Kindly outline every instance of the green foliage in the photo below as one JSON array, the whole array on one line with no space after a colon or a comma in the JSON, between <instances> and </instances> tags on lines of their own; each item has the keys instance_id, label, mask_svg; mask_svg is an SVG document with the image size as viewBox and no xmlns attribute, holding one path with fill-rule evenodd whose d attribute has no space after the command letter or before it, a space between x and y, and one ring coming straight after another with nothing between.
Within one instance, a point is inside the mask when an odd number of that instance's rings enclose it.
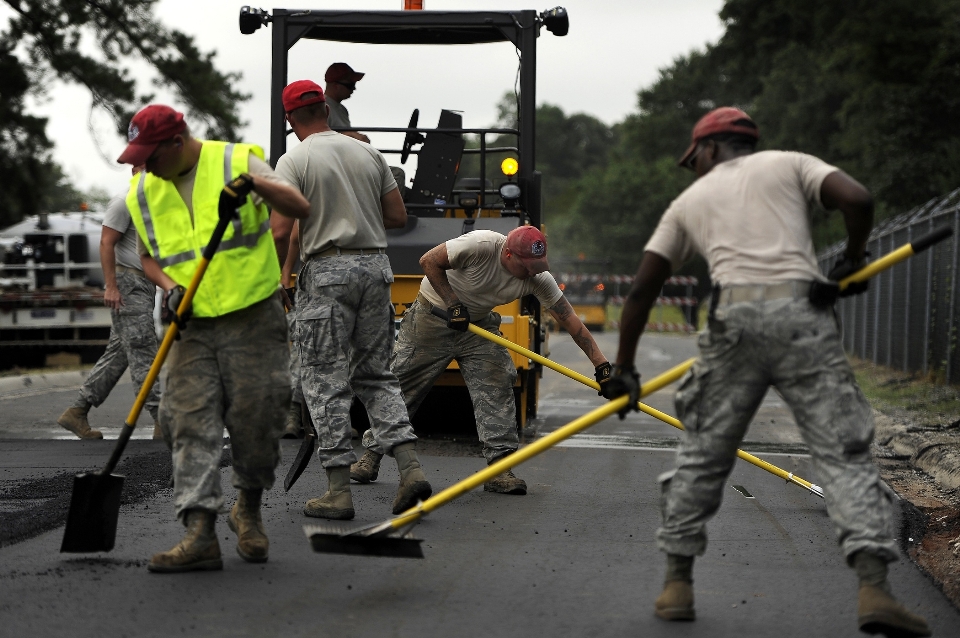
<instances>
[{"instance_id":1,"label":"green foliage","mask_svg":"<svg viewBox=\"0 0 960 638\"><path fill-rule=\"evenodd\" d=\"M67 204L73 195L65 195L63 175L49 156L52 145L45 133L46 119L32 116L24 111L24 98L31 94L44 95L46 84L53 78L83 85L90 92L93 107L103 110L112 118L119 134L125 137L129 118L141 107L152 100L153 95L137 95L135 81L121 62L133 56L147 62L159 72L154 85L171 87L186 109L193 131L209 138L235 139L242 124L237 105L249 97L231 88L241 75L216 71L213 62L214 54L201 52L189 35L162 26L151 14L157 0L3 0L15 15L0 33L0 165L7 182L0 194L0 228L26 215ZM98 56L88 55L82 43L95 43Z\"/></svg>"},{"instance_id":2,"label":"green foliage","mask_svg":"<svg viewBox=\"0 0 960 638\"><path fill-rule=\"evenodd\" d=\"M591 170L604 165L615 140L614 131L598 119L583 113L568 115L558 106L543 103L536 110L536 137L537 169L543 173L543 191L545 217L551 221L564 216L576 198L577 180ZM498 128L517 128L517 104L514 92L506 92L497 104L498 120L494 126ZM487 178L499 183L503 178L500 168L501 161L508 156L517 157L517 153L498 153L488 155L485 169ZM459 177L479 177L479 154L465 154L461 162ZM517 147L516 135L488 136L487 147ZM479 149L479 140L474 137L467 139L466 148Z\"/></svg>"},{"instance_id":3,"label":"green foliage","mask_svg":"<svg viewBox=\"0 0 960 638\"><path fill-rule=\"evenodd\" d=\"M638 110L612 129L615 140L607 161L574 184L566 215L545 217L551 232L551 249L571 257L584 252L589 258L612 257L618 271L632 271L639 261L642 248L666 207L693 179L675 163L689 143L692 126L707 110L727 104L745 109L757 122L761 132L760 149L795 150L812 154L843 169L867 186L876 197L878 221L960 186L960 0L852 0L843 3L832 0L727 0L720 14L726 31L717 43L679 58L661 72L656 83L638 92ZM814 210L814 240L819 247L846 236L840 214ZM695 274L702 271L702 264L691 266Z\"/></svg>"}]
</instances>

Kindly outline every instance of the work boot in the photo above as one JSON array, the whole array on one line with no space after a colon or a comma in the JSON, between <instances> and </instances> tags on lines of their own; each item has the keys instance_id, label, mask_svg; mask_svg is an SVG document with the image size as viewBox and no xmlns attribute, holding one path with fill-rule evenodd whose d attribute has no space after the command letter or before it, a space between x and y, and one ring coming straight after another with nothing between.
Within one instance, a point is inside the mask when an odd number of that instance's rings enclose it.
<instances>
[{"instance_id":1,"label":"work boot","mask_svg":"<svg viewBox=\"0 0 960 638\"><path fill-rule=\"evenodd\" d=\"M301 412L302 404L298 402L291 402L285 427L281 438L291 439L301 437L303 428L302 423Z\"/></svg>"},{"instance_id":2,"label":"work boot","mask_svg":"<svg viewBox=\"0 0 960 638\"><path fill-rule=\"evenodd\" d=\"M511 469L499 475L484 483L484 491L497 493L517 495L525 495L527 492L527 487L525 481L515 476ZM489 462L488 465L491 465L508 455L502 455L502 456Z\"/></svg>"},{"instance_id":3,"label":"work boot","mask_svg":"<svg viewBox=\"0 0 960 638\"><path fill-rule=\"evenodd\" d=\"M383 455L367 449L359 461L350 466L350 478L358 483L367 484L376 481Z\"/></svg>"},{"instance_id":4,"label":"work boot","mask_svg":"<svg viewBox=\"0 0 960 638\"><path fill-rule=\"evenodd\" d=\"M398 445L393 448L393 455L396 461L400 474L400 482L397 494L393 503L392 511L395 515L403 512L414 506L420 501L427 499L432 493L432 489L423 472L415 448L415 443L410 442Z\"/></svg>"},{"instance_id":5,"label":"work boot","mask_svg":"<svg viewBox=\"0 0 960 638\"><path fill-rule=\"evenodd\" d=\"M203 570L222 570L222 561L215 528L216 512L202 509L191 509L186 512L185 521L187 532L184 538L172 549L166 552L155 554L151 559L147 567L150 572L169 573Z\"/></svg>"},{"instance_id":6,"label":"work boot","mask_svg":"<svg viewBox=\"0 0 960 638\"><path fill-rule=\"evenodd\" d=\"M326 469L329 486L328 491L321 497L308 500L305 505L303 511L306 516L338 520L350 520L354 518L355 512L350 489L350 468L345 465Z\"/></svg>"},{"instance_id":7,"label":"work boot","mask_svg":"<svg viewBox=\"0 0 960 638\"><path fill-rule=\"evenodd\" d=\"M669 580L665 584L662 592L655 602L655 615L663 619L673 621L691 621L695 619L694 601L692 583L685 580Z\"/></svg>"},{"instance_id":8,"label":"work boot","mask_svg":"<svg viewBox=\"0 0 960 638\"><path fill-rule=\"evenodd\" d=\"M57 422L60 426L73 433L81 439L103 439L101 431L91 429L88 422L87 417L90 407L88 403L85 407L72 407L66 410L59 418Z\"/></svg>"},{"instance_id":9,"label":"work boot","mask_svg":"<svg viewBox=\"0 0 960 638\"><path fill-rule=\"evenodd\" d=\"M667 553L666 568L664 590L655 602L655 613L658 617L668 620L694 620L695 616L692 583L692 572L694 557Z\"/></svg>"},{"instance_id":10,"label":"work boot","mask_svg":"<svg viewBox=\"0 0 960 638\"><path fill-rule=\"evenodd\" d=\"M852 563L859 577L860 585L858 600L858 624L861 631L871 634L882 633L888 637L905 638L911 637L930 636L931 632L924 618L908 611L892 597L887 579L887 561L862 549L853 556Z\"/></svg>"},{"instance_id":11,"label":"work boot","mask_svg":"<svg viewBox=\"0 0 960 638\"><path fill-rule=\"evenodd\" d=\"M229 528L238 535L237 552L245 561L253 563L262 563L267 561L268 557L269 541L265 533L260 510L262 489L246 490L240 489L237 501L232 508L228 518Z\"/></svg>"}]
</instances>

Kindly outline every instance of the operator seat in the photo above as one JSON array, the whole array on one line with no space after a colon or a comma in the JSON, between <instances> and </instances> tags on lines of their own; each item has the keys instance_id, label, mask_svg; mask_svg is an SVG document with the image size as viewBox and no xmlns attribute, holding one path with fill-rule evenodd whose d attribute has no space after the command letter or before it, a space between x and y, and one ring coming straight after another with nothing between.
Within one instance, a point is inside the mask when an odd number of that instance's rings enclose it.
<instances>
[{"instance_id":1,"label":"operator seat","mask_svg":"<svg viewBox=\"0 0 960 638\"><path fill-rule=\"evenodd\" d=\"M430 205L451 203L453 187L459 167L465 145L462 133L448 133L428 132L418 156L418 166L413 184L407 191L403 201L408 204L425 204ZM438 129L462 129L462 116L458 113L442 109L438 124ZM416 209L408 211L412 214L424 217L443 217L446 209Z\"/></svg>"}]
</instances>

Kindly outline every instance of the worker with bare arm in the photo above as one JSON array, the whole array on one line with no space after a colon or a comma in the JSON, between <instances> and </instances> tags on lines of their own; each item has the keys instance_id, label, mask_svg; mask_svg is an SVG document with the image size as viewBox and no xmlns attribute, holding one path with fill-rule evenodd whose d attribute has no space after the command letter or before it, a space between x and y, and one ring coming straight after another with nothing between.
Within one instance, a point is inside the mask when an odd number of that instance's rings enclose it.
<instances>
[{"instance_id":1,"label":"worker with bare arm","mask_svg":"<svg viewBox=\"0 0 960 638\"><path fill-rule=\"evenodd\" d=\"M153 555L147 568L155 573L223 569L215 525L217 514L223 504L219 469L223 448L223 429L229 431L232 457L232 482L239 496L228 516L228 525L238 535L237 552L246 562L261 563L268 559L269 544L260 513L262 491L272 487L279 458L279 441L290 400L288 329L278 290L281 262L289 242L289 227L270 217L306 217L310 206L300 193L275 176L259 146L194 139L180 113L164 105L149 105L136 114L129 125L129 144L119 159L121 163L144 164L147 170L132 180L126 203L138 231L141 259L146 275L164 290L163 313L178 322L182 331L167 357L168 376L159 411L160 424L172 441L175 512L188 531L172 550ZM177 309L217 223L220 204L237 211L220 244L192 301L192 317L177 317ZM235 196L223 188L233 181Z\"/></svg>"},{"instance_id":2,"label":"worker with bare arm","mask_svg":"<svg viewBox=\"0 0 960 638\"><path fill-rule=\"evenodd\" d=\"M83 439L101 439L101 431L91 429L88 422L89 409L103 403L128 367L133 383L134 394L138 394L157 352L157 338L154 326L154 308L156 300L156 286L145 277L137 250L137 233L124 202L125 193L109 201L103 221L100 244L100 258L105 280L104 304L111 309L112 326L107 347L83 383L75 403L59 417L58 424ZM154 421L153 439L164 438L157 420L160 392L159 381L155 381L144 406ZM142 166L133 168L134 174L142 170Z\"/></svg>"},{"instance_id":3,"label":"worker with bare arm","mask_svg":"<svg viewBox=\"0 0 960 638\"><path fill-rule=\"evenodd\" d=\"M534 294L595 365L597 381L604 384L609 378L611 368L590 333L576 314L548 270L546 239L534 226L520 226L506 236L490 230L473 231L439 245L424 254L419 262L425 274L416 300L404 315L390 367L399 379L407 407L412 417L437 379L453 360L457 361L473 401L478 433L487 463L491 464L517 450L519 445L513 389L517 373L511 354L504 348L466 330L472 320L480 327L499 335L500 317L492 308ZM365 434L362 440L366 450L360 461L351 468L351 478L364 484L376 479L382 452L374 438ZM484 491L508 494L526 495L526 483L508 470L484 484ZM450 317L447 322L430 313L433 308L440 308Z\"/></svg>"},{"instance_id":4,"label":"worker with bare arm","mask_svg":"<svg viewBox=\"0 0 960 638\"><path fill-rule=\"evenodd\" d=\"M890 492L880 477L869 452L874 430L871 408L858 387L842 347L833 305L837 297L864 291L866 283L840 291L834 283L865 265L865 245L872 225L873 205L870 193L850 176L814 157L796 152L754 151L759 135L756 124L741 110L725 107L709 112L693 127L693 142L679 163L696 172L698 179L671 203L649 241L623 310L619 349L614 372L603 393L610 399L629 393L635 410L639 379L634 367L635 352L650 310L669 274L697 252L707 259L714 287L707 330L699 337L700 356L676 393L677 412L685 428L677 454L676 468L660 476L662 524L657 533L658 547L668 555L664 589L655 603L655 615L668 620L694 620L692 570L694 558L706 552L706 524L719 508L723 487L736 458L737 449L769 386L773 385L791 408L822 485L828 512L846 560L859 576L859 626L863 632L902 636L930 636L925 619L906 610L893 598L887 580L887 564L898 557ZM811 237L810 206L815 203L842 211L849 236L846 251L825 279L819 271Z\"/></svg>"},{"instance_id":5,"label":"worker with bare arm","mask_svg":"<svg viewBox=\"0 0 960 638\"><path fill-rule=\"evenodd\" d=\"M387 228L404 228L408 215L383 155L371 146L332 131L328 125L328 109L322 88L304 79L287 85L281 96L286 117L301 144L278 159L277 174L300 190L310 202L311 216L298 224L303 267L297 280L295 344L300 354L300 375L303 397L318 433L318 454L328 478L328 490L320 497L307 500L303 511L306 516L331 519L351 519L356 515L350 489L350 466L356 459L351 437L350 407L355 394L366 408L377 443L396 459L401 480L391 509L396 515L432 494L416 452L416 439L396 379L387 366L393 346L393 307L390 300L391 266L385 253Z\"/></svg>"}]
</instances>

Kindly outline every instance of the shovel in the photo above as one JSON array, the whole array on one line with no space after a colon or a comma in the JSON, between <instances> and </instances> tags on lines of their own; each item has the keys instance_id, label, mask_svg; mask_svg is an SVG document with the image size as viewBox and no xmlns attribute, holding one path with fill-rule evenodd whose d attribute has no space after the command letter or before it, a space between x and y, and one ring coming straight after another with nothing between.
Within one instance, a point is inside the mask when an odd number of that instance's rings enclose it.
<instances>
[{"instance_id":1,"label":"shovel","mask_svg":"<svg viewBox=\"0 0 960 638\"><path fill-rule=\"evenodd\" d=\"M305 525L304 530L315 552L411 558L422 558L421 540L410 537L412 529L423 516L504 472L537 455L624 408L630 400L626 395L606 404L490 465L486 468L444 490L394 518L371 526L345 531L334 523ZM646 396L680 379L692 365L695 360L691 359L641 385L640 396Z\"/></svg>"},{"instance_id":2,"label":"shovel","mask_svg":"<svg viewBox=\"0 0 960 638\"><path fill-rule=\"evenodd\" d=\"M305 432L304 438L299 449L296 457L284 480L284 490L288 491L302 474L308 465L316 449L317 433L305 400L301 403L301 422Z\"/></svg>"},{"instance_id":3,"label":"shovel","mask_svg":"<svg viewBox=\"0 0 960 638\"><path fill-rule=\"evenodd\" d=\"M128 415L112 454L100 473L83 473L75 476L71 501L60 552L82 553L108 551L114 548L124 476L112 474L130 438L144 404L179 330L177 321L173 321L169 325L148 374ZM194 296L229 224L236 215L236 210L231 208L221 199L218 222L177 311L177 318L184 316L190 307ZM234 197L235 193L231 188L237 181L224 186L224 192Z\"/></svg>"}]
</instances>

